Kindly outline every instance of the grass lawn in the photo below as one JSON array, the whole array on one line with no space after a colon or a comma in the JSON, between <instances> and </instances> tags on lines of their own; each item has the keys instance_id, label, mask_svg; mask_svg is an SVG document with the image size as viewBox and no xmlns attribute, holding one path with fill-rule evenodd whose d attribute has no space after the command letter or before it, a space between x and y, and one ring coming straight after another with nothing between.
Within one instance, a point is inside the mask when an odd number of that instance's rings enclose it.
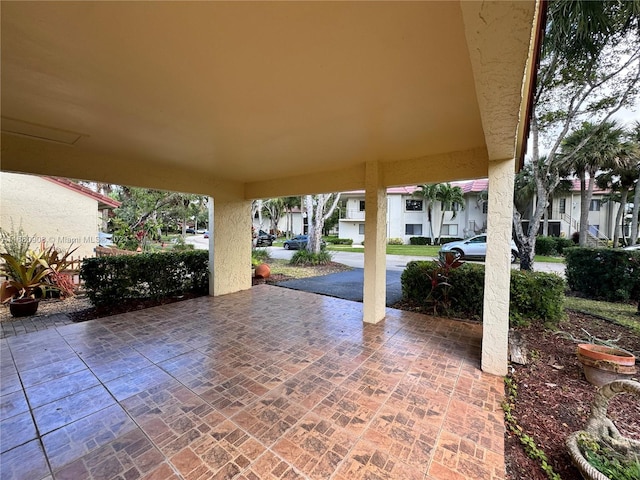
<instances>
[{"instance_id":1,"label":"grass lawn","mask_svg":"<svg viewBox=\"0 0 640 480\"><path fill-rule=\"evenodd\" d=\"M640 335L640 316L636 315L637 309L637 304L625 303L614 303L602 301L598 301L570 296L565 298L565 308L581 312L588 313L609 319L614 322L625 326L633 330L636 334ZM589 331L588 325L585 325L585 330Z\"/></svg>"},{"instance_id":2,"label":"grass lawn","mask_svg":"<svg viewBox=\"0 0 640 480\"><path fill-rule=\"evenodd\" d=\"M440 246L406 245L387 245L386 249L386 253L390 255L420 256L431 257L437 257ZM356 252L360 253L364 252L364 246L333 245L328 245L326 250L333 251L339 251Z\"/></svg>"}]
</instances>

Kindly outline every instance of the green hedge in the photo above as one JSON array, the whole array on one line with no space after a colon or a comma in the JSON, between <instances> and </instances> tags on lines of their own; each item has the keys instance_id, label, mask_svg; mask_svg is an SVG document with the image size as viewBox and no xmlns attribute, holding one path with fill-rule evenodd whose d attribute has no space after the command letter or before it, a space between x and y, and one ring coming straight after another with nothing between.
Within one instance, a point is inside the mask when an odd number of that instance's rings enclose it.
<instances>
[{"instance_id":1,"label":"green hedge","mask_svg":"<svg viewBox=\"0 0 640 480\"><path fill-rule=\"evenodd\" d=\"M564 280L555 274L512 270L510 292L510 324L515 325L523 324L533 320L540 320L544 322L557 323L563 318ZM450 272L449 281L451 285L450 296L452 300L451 313L464 318L482 319L484 286L484 265L466 263L461 267ZM430 275L438 265L433 261L413 261L408 263L401 277L403 298L420 303L426 300L431 290Z\"/></svg>"},{"instance_id":2,"label":"green hedge","mask_svg":"<svg viewBox=\"0 0 640 480\"><path fill-rule=\"evenodd\" d=\"M80 271L88 297L96 307L136 299L156 299L189 293L204 294L208 293L208 251L185 251L184 252L156 253L88 258L83 261Z\"/></svg>"},{"instance_id":3,"label":"green hedge","mask_svg":"<svg viewBox=\"0 0 640 480\"><path fill-rule=\"evenodd\" d=\"M325 237L325 241L332 244L337 245L352 245L354 240L347 238L329 237Z\"/></svg>"},{"instance_id":4,"label":"green hedge","mask_svg":"<svg viewBox=\"0 0 640 480\"><path fill-rule=\"evenodd\" d=\"M427 237L410 237L409 241L411 245L431 245L431 238Z\"/></svg>"},{"instance_id":5,"label":"green hedge","mask_svg":"<svg viewBox=\"0 0 640 480\"><path fill-rule=\"evenodd\" d=\"M569 288L590 298L611 301L624 301L640 299L640 251L631 251L616 249L575 247L565 250L566 262L566 275Z\"/></svg>"},{"instance_id":6,"label":"green hedge","mask_svg":"<svg viewBox=\"0 0 640 480\"><path fill-rule=\"evenodd\" d=\"M387 240L387 244L390 245L404 245L404 242L402 238L390 238Z\"/></svg>"},{"instance_id":7,"label":"green hedge","mask_svg":"<svg viewBox=\"0 0 640 480\"><path fill-rule=\"evenodd\" d=\"M561 237L545 236L537 236L535 243L535 253L539 255L551 256L554 255L563 255L565 249L575 246L575 243L570 239Z\"/></svg>"}]
</instances>

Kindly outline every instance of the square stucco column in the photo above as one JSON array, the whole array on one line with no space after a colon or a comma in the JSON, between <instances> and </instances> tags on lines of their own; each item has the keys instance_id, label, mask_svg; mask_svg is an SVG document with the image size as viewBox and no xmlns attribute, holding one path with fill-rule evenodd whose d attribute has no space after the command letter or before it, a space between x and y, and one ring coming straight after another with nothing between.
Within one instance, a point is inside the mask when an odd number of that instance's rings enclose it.
<instances>
[{"instance_id":1,"label":"square stucco column","mask_svg":"<svg viewBox=\"0 0 640 480\"><path fill-rule=\"evenodd\" d=\"M209 221L210 241L209 248L210 254L209 259L210 279L209 294L215 296L231 293L251 288L251 202L243 200L230 202L211 202L209 214Z\"/></svg>"},{"instance_id":2,"label":"square stucco column","mask_svg":"<svg viewBox=\"0 0 640 480\"><path fill-rule=\"evenodd\" d=\"M387 208L386 189L380 186L380 173L378 162L370 162L366 164L365 219L364 283L363 290L363 321L369 323L376 323L385 318L386 302L386 232Z\"/></svg>"},{"instance_id":3,"label":"square stucco column","mask_svg":"<svg viewBox=\"0 0 640 480\"><path fill-rule=\"evenodd\" d=\"M482 364L482 371L502 376L507 373L508 334L509 326L510 267L510 243L512 235L513 196L515 163L513 159L505 161L490 162L489 166L487 242L483 315Z\"/></svg>"}]
</instances>

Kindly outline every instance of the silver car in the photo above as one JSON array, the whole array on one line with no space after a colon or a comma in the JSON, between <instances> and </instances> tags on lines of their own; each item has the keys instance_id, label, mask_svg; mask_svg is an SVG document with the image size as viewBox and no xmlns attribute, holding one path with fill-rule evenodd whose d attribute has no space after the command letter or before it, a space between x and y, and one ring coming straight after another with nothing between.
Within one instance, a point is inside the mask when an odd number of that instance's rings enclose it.
<instances>
[{"instance_id":1,"label":"silver car","mask_svg":"<svg viewBox=\"0 0 640 480\"><path fill-rule=\"evenodd\" d=\"M445 253L450 252L455 254L462 259L479 259L484 260L486 256L487 242L487 238L486 234L482 234L464 240L451 242L442 246L439 252L441 256ZM511 244L511 262L515 263L519 257L519 251L512 239Z\"/></svg>"}]
</instances>

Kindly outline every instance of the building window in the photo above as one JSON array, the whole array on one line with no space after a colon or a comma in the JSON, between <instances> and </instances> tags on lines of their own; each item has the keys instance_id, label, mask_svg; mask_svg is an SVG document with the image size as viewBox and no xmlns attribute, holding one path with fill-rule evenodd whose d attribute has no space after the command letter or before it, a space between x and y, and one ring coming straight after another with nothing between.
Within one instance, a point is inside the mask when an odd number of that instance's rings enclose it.
<instances>
[{"instance_id":1,"label":"building window","mask_svg":"<svg viewBox=\"0 0 640 480\"><path fill-rule=\"evenodd\" d=\"M421 236L422 234L422 224L406 224L405 227L405 235Z\"/></svg>"},{"instance_id":2,"label":"building window","mask_svg":"<svg viewBox=\"0 0 640 480\"><path fill-rule=\"evenodd\" d=\"M365 210L365 202L364 200L360 200L359 203L359 210L360 212L364 212Z\"/></svg>"},{"instance_id":3,"label":"building window","mask_svg":"<svg viewBox=\"0 0 640 480\"><path fill-rule=\"evenodd\" d=\"M364 223L360 223L359 225L358 223L358 228L360 236L365 234L365 225Z\"/></svg>"},{"instance_id":4,"label":"building window","mask_svg":"<svg viewBox=\"0 0 640 480\"><path fill-rule=\"evenodd\" d=\"M406 202L406 211L423 211L423 200L411 199L407 199Z\"/></svg>"},{"instance_id":5,"label":"building window","mask_svg":"<svg viewBox=\"0 0 640 480\"><path fill-rule=\"evenodd\" d=\"M600 211L601 207L601 200L599 199L592 199L590 203L589 210L590 211Z\"/></svg>"},{"instance_id":6,"label":"building window","mask_svg":"<svg viewBox=\"0 0 640 480\"><path fill-rule=\"evenodd\" d=\"M483 214L487 214L488 212L488 203L486 200L484 203L483 201L482 212Z\"/></svg>"},{"instance_id":7,"label":"building window","mask_svg":"<svg viewBox=\"0 0 640 480\"><path fill-rule=\"evenodd\" d=\"M443 224L441 231L441 235L448 236L452 236L454 237L458 235L458 225L456 224L445 224L444 226Z\"/></svg>"},{"instance_id":8,"label":"building window","mask_svg":"<svg viewBox=\"0 0 640 480\"><path fill-rule=\"evenodd\" d=\"M566 212L566 200L565 198L561 198L559 201L559 213L561 214L565 214Z\"/></svg>"}]
</instances>

